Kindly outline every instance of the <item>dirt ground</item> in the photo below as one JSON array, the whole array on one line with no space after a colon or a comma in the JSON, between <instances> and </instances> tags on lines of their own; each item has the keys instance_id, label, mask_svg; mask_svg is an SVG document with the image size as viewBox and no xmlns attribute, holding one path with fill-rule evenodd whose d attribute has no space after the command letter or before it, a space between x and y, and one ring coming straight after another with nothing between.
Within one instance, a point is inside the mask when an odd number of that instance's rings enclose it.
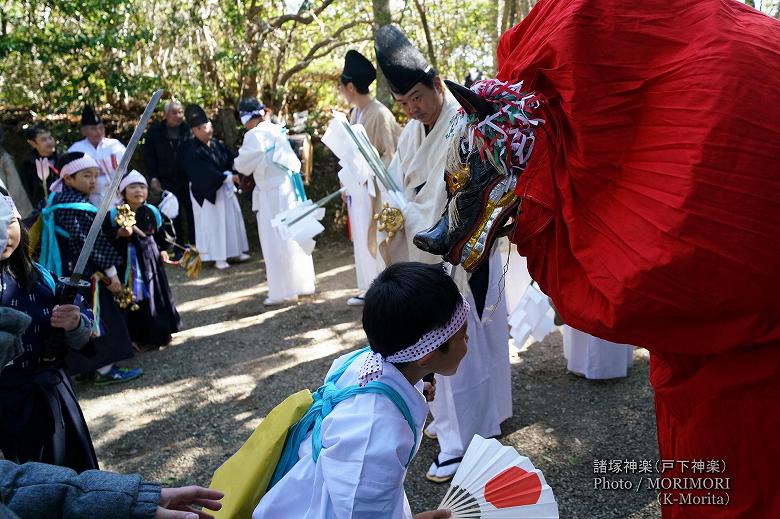
<instances>
[{"instance_id":1,"label":"dirt ground","mask_svg":"<svg viewBox=\"0 0 780 519\"><path fill-rule=\"evenodd\" d=\"M208 484L213 471L237 449L270 409L288 395L303 388L317 388L334 357L364 345L359 308L346 307L345 300L354 293L355 278L350 246L342 243L316 251L317 293L291 306L264 308L265 275L256 251L251 261L222 272L205 266L198 280L188 280L177 268L168 271L184 327L168 348L138 356L126 364L145 368L144 376L127 384L105 387L82 384L76 386L103 469L137 473L167 485ZM657 453L652 392L648 383L648 356L644 350L635 351L635 364L628 378L611 381L588 381L566 373L560 333L555 332L542 341L512 354L514 417L504 423L501 441L516 448L542 470L559 503L561 519L655 519L660 516L654 490L608 490L596 487L596 460L656 461ZM437 507L447 487L426 482L423 474L438 451L434 442L425 438L406 480L406 490L414 512ZM638 475L609 474L609 481L627 480L636 486Z\"/></svg>"}]
</instances>

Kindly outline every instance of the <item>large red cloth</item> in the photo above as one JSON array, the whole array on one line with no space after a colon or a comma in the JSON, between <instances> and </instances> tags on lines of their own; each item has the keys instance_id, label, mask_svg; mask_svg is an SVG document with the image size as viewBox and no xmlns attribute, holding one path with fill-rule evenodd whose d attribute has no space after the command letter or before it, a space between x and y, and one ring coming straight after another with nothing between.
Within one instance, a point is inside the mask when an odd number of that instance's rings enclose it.
<instances>
[{"instance_id":1,"label":"large red cloth","mask_svg":"<svg viewBox=\"0 0 780 519\"><path fill-rule=\"evenodd\" d=\"M664 505L664 518L780 517L780 482L774 463L780 459L780 189L780 22L733 0L646 0L541 0L525 20L502 36L498 51L500 80L525 82L525 89L539 91L547 98L546 117L534 154L517 188L524 197L513 241L527 258L531 275L554 301L564 320L574 327L612 341L647 347L651 352L651 381L655 390L661 456L680 460L725 459L733 485L728 506Z\"/></svg>"}]
</instances>

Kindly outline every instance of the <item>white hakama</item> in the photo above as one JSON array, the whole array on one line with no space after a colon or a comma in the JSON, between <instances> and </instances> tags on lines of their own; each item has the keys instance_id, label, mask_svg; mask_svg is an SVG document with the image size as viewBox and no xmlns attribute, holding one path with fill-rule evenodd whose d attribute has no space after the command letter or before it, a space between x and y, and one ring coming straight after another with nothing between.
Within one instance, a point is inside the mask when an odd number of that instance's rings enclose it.
<instances>
[{"instance_id":1,"label":"white hakama","mask_svg":"<svg viewBox=\"0 0 780 519\"><path fill-rule=\"evenodd\" d=\"M235 195L232 182L228 180L217 192L214 204L205 199L201 207L191 194L195 225L196 245L203 261L225 261L229 258L237 257L249 250L245 227L239 204Z\"/></svg>"},{"instance_id":2,"label":"white hakama","mask_svg":"<svg viewBox=\"0 0 780 519\"><path fill-rule=\"evenodd\" d=\"M299 295L315 293L315 274L312 257L293 239L285 239L271 222L276 215L293 207L298 203L292 182L287 178L283 184L274 189L266 190L255 189L253 196L253 209L257 199L256 214L259 237L265 266L269 298L277 300L289 299Z\"/></svg>"},{"instance_id":3,"label":"white hakama","mask_svg":"<svg viewBox=\"0 0 780 519\"><path fill-rule=\"evenodd\" d=\"M563 341L564 355L567 360L567 369L574 373L582 375L589 379L606 379L626 377L633 362L633 346L615 343L603 340L565 325L563 325Z\"/></svg>"},{"instance_id":4,"label":"white hakama","mask_svg":"<svg viewBox=\"0 0 780 519\"><path fill-rule=\"evenodd\" d=\"M430 407L434 421L431 432L437 434L443 461L463 455L475 433L487 438L501 434L500 424L512 415L511 378L508 343L509 339L506 302L503 298L499 299L502 270L500 251L496 247L488 260L490 264L489 284L482 319L478 316L473 295L467 296L472 309L468 317L468 350L455 375L449 377L436 375L436 396Z\"/></svg>"},{"instance_id":5,"label":"white hakama","mask_svg":"<svg viewBox=\"0 0 780 519\"><path fill-rule=\"evenodd\" d=\"M284 237L271 223L277 215L299 205L289 171L296 172L300 170L301 163L293 151L281 126L265 121L247 132L233 167L240 173L247 176L252 175L256 184L252 194L252 208L256 213L259 237L265 266L269 300L280 301L315 292L315 274L312 257L293 239Z\"/></svg>"},{"instance_id":6,"label":"white hakama","mask_svg":"<svg viewBox=\"0 0 780 519\"><path fill-rule=\"evenodd\" d=\"M322 449L316 463L312 458L311 434L306 438L299 448L299 460L287 474L264 495L252 514L252 519L345 519L349 518L394 519L411 519L412 515L403 485L407 470L406 465L411 452L417 453L422 435L422 429L428 410L422 391L422 382L413 387L391 363L385 363L383 373L378 380L390 386L398 392L408 407L415 425L416 440L411 428L397 407L387 396L379 394L359 394L338 404L322 422L321 433ZM357 383L360 369L367 354L363 354L353 361L336 385L340 388ZM346 355L333 362L329 375L345 361Z\"/></svg>"},{"instance_id":7,"label":"white hakama","mask_svg":"<svg viewBox=\"0 0 780 519\"><path fill-rule=\"evenodd\" d=\"M378 272L378 265L376 257L369 251L368 236L369 230L373 215L373 199L365 185L349 193L349 203L348 208L351 234L355 260L357 283L358 290L362 293L367 291Z\"/></svg>"}]
</instances>

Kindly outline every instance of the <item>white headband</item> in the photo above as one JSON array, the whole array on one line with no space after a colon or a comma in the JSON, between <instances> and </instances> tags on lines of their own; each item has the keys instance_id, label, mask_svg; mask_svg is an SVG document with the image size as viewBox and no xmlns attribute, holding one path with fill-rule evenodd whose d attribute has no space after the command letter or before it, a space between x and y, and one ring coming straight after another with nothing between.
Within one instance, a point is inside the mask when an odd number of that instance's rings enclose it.
<instances>
[{"instance_id":1,"label":"white headband","mask_svg":"<svg viewBox=\"0 0 780 519\"><path fill-rule=\"evenodd\" d=\"M265 109L260 109L249 112L241 112L240 117L241 123L244 125L250 120L254 117L261 116L265 114Z\"/></svg>"},{"instance_id":2,"label":"white headband","mask_svg":"<svg viewBox=\"0 0 780 519\"><path fill-rule=\"evenodd\" d=\"M7 202L10 208L11 214L14 218L21 219L21 216L11 196L9 195L3 195L3 197Z\"/></svg>"},{"instance_id":3,"label":"white headband","mask_svg":"<svg viewBox=\"0 0 780 519\"><path fill-rule=\"evenodd\" d=\"M131 172L126 175L121 181L119 187L120 193L125 190L128 185L136 183L146 185L148 188L148 184L144 176L136 170L132 170Z\"/></svg>"},{"instance_id":4,"label":"white headband","mask_svg":"<svg viewBox=\"0 0 780 519\"><path fill-rule=\"evenodd\" d=\"M0 195L0 255L5 249L8 242L8 229L14 217L19 218L18 213L10 196Z\"/></svg>"},{"instance_id":5,"label":"white headband","mask_svg":"<svg viewBox=\"0 0 780 519\"><path fill-rule=\"evenodd\" d=\"M437 349L451 338L465 323L471 307L464 297L449 322L443 326L432 330L426 333L414 344L385 358L381 354L373 352L367 357L360 370L359 379L360 386L364 386L369 382L377 379L382 375L384 362L410 362L418 360Z\"/></svg>"},{"instance_id":6,"label":"white headband","mask_svg":"<svg viewBox=\"0 0 780 519\"><path fill-rule=\"evenodd\" d=\"M99 168L98 164L90 155L85 155L78 159L74 160L63 166L60 172L60 178L53 183L50 188L50 192L61 192L64 178L75 174L82 170L89 168Z\"/></svg>"}]
</instances>

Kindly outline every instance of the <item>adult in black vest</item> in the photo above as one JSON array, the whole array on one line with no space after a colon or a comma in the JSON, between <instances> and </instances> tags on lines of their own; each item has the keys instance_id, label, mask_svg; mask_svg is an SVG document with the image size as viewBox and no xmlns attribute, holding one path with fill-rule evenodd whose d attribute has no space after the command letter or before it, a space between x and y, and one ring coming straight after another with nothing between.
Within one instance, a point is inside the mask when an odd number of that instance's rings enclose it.
<instances>
[{"instance_id":1,"label":"adult in black vest","mask_svg":"<svg viewBox=\"0 0 780 519\"><path fill-rule=\"evenodd\" d=\"M162 188L171 192L177 197L180 205L179 215L173 221L178 243L183 246L189 243L195 243L195 230L192 207L189 192L187 175L181 160L181 153L185 146L193 137L190 127L185 121L183 108L177 101L170 101L165 105L163 119L151 125L146 136L144 150L145 173L151 184L155 178L159 180Z\"/></svg>"}]
</instances>

